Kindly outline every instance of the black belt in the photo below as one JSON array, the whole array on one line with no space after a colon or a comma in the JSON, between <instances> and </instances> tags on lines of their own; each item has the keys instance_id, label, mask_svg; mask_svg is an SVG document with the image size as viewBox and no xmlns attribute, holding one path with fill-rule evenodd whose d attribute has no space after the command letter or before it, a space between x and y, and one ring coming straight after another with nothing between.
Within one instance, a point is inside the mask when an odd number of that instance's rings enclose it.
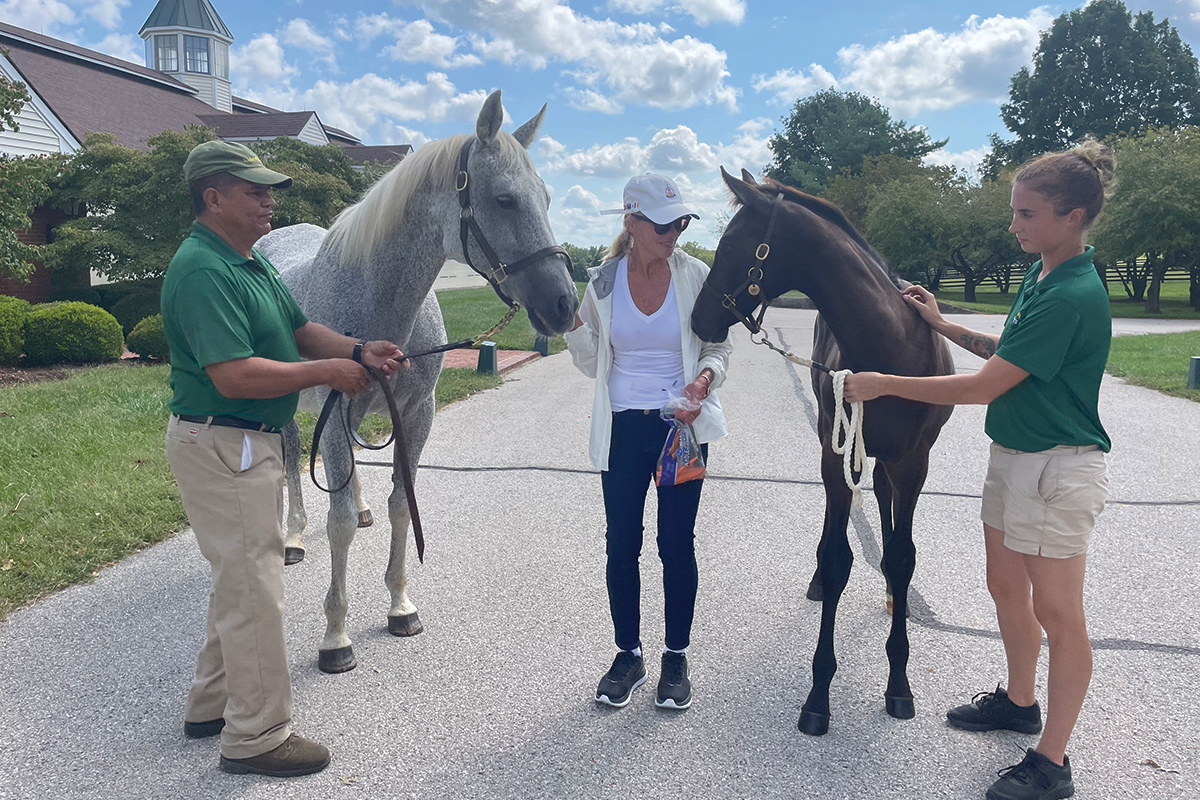
<instances>
[{"instance_id":1,"label":"black belt","mask_svg":"<svg viewBox=\"0 0 1200 800\"><path fill-rule=\"evenodd\" d=\"M197 415L181 415L177 419L187 422L259 431L274 434L281 433L281 429L267 424L251 421L228 415L203 416Z\"/></svg>"}]
</instances>

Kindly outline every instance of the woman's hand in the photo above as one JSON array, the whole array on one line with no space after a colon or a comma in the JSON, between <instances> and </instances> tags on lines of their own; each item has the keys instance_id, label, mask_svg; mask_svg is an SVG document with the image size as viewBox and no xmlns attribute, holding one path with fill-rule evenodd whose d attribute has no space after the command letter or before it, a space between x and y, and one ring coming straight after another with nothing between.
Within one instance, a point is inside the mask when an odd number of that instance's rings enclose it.
<instances>
[{"instance_id":1,"label":"woman's hand","mask_svg":"<svg viewBox=\"0 0 1200 800\"><path fill-rule=\"evenodd\" d=\"M843 386L843 397L846 402L852 403L869 401L885 394L882 384L886 376L876 372L860 372L846 376Z\"/></svg>"},{"instance_id":2,"label":"woman's hand","mask_svg":"<svg viewBox=\"0 0 1200 800\"><path fill-rule=\"evenodd\" d=\"M936 330L945 322L939 310L935 296L927 289L921 286L914 285L904 290L902 296L906 303L915 308L925 321Z\"/></svg>"}]
</instances>

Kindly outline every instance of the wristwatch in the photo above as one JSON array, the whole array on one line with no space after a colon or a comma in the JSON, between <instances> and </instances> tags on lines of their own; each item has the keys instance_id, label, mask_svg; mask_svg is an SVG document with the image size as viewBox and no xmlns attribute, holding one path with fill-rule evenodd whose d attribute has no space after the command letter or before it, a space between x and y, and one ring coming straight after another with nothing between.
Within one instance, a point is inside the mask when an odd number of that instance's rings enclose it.
<instances>
[{"instance_id":1,"label":"wristwatch","mask_svg":"<svg viewBox=\"0 0 1200 800\"><path fill-rule=\"evenodd\" d=\"M363 340L359 340L353 347L352 358L356 363L362 364L362 351L367 342Z\"/></svg>"}]
</instances>

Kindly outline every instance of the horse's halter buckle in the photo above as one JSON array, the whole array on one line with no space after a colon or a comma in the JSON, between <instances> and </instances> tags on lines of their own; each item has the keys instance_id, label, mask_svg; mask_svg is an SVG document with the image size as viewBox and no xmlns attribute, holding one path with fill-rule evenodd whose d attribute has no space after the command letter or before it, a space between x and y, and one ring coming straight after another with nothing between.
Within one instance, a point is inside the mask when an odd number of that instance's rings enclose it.
<instances>
[{"instance_id":1,"label":"horse's halter buckle","mask_svg":"<svg viewBox=\"0 0 1200 800\"><path fill-rule=\"evenodd\" d=\"M497 295L511 310L520 307L503 292L500 285L515 273L551 255L560 255L566 260L569 272L572 264L569 254L561 245L553 245L539 250L511 264L505 264L498 257L475 218L469 192L468 160L475 138L468 138L460 150L455 185L460 207L460 236L464 259L469 267L488 281ZM486 272L475 265L471 259L469 249L469 240L471 233L491 268L491 272Z\"/></svg>"},{"instance_id":2,"label":"horse's halter buckle","mask_svg":"<svg viewBox=\"0 0 1200 800\"><path fill-rule=\"evenodd\" d=\"M761 298L764 273L763 266L771 251L769 244L783 200L784 194L779 192L772 203L772 210L768 225L762 241L755 250L755 263L748 269L746 280L733 291L722 295L722 306L731 312L750 332L752 336L760 332L762 323L767 307L765 298ZM759 311L756 320L742 313L737 309L737 298L745 290L752 298L760 298L750 312ZM717 293L717 289L712 289L710 283L706 281L702 290L707 290Z\"/></svg>"}]
</instances>

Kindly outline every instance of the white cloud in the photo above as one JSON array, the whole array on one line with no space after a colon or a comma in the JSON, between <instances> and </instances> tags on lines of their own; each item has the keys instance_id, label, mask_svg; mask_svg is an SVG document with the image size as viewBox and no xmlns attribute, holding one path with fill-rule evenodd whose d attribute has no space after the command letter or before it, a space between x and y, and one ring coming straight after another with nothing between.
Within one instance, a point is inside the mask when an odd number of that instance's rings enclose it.
<instances>
[{"instance_id":1,"label":"white cloud","mask_svg":"<svg viewBox=\"0 0 1200 800\"><path fill-rule=\"evenodd\" d=\"M283 42L288 45L297 47L312 52L319 58L327 62L332 66L336 66L335 57L335 45L331 39L318 33L307 20L300 18L290 20L280 33Z\"/></svg>"},{"instance_id":2,"label":"white cloud","mask_svg":"<svg viewBox=\"0 0 1200 800\"><path fill-rule=\"evenodd\" d=\"M85 9L86 13L107 29L114 29L121 23L121 10L129 4L129 0L96 0L86 4Z\"/></svg>"},{"instance_id":3,"label":"white cloud","mask_svg":"<svg viewBox=\"0 0 1200 800\"><path fill-rule=\"evenodd\" d=\"M926 110L941 110L972 102L998 102L1005 97L1011 76L1021 67L1030 64L1042 30L1050 27L1054 17L1043 7L1032 10L1026 17L995 16L985 19L972 15L958 32L944 33L931 28L901 36L871 47L855 43L838 51L839 74L836 78L821 65L811 64L809 77L785 69L768 78L759 77L753 86L757 91L775 91L777 99L788 102L832 85L843 90L853 90L877 98L895 114L906 115Z\"/></svg>"},{"instance_id":4,"label":"white cloud","mask_svg":"<svg viewBox=\"0 0 1200 800\"><path fill-rule=\"evenodd\" d=\"M355 31L362 41L370 41L383 33L395 38L395 43L385 48L384 53L396 60L411 62L426 62L445 69L450 69L481 64L482 60L474 54L457 52L460 42L457 38L435 32L432 23L424 19L411 22L391 17L384 12L376 15L360 16L355 23Z\"/></svg>"},{"instance_id":5,"label":"white cloud","mask_svg":"<svg viewBox=\"0 0 1200 800\"><path fill-rule=\"evenodd\" d=\"M568 86L564 91L572 107L580 110L591 111L608 114L621 114L624 110L624 106L614 98L608 97L590 89L583 90Z\"/></svg>"},{"instance_id":6,"label":"white cloud","mask_svg":"<svg viewBox=\"0 0 1200 800\"><path fill-rule=\"evenodd\" d=\"M242 47L232 49L230 53L230 64L233 81L238 87L238 95L244 95L258 85L274 83L298 73L297 68L286 62L283 48L278 39L272 34L261 34Z\"/></svg>"},{"instance_id":7,"label":"white cloud","mask_svg":"<svg viewBox=\"0 0 1200 800\"><path fill-rule=\"evenodd\" d=\"M90 48L114 57L140 65L145 65L145 48L143 40L133 34L122 34L112 33L98 43L90 46Z\"/></svg>"},{"instance_id":8,"label":"white cloud","mask_svg":"<svg viewBox=\"0 0 1200 800\"><path fill-rule=\"evenodd\" d=\"M525 0L521 4L461 0L429 0L422 6L431 18L466 30L476 53L485 58L543 69L552 61L578 66L571 74L582 85L574 102L584 107L610 111L619 104L636 104L668 109L687 108L698 104L719 105L736 110L738 90L724 84L728 76L725 53L710 43L688 36L666 40L670 28L643 23L623 25L610 20L598 20L579 14L560 0Z\"/></svg>"},{"instance_id":9,"label":"white cloud","mask_svg":"<svg viewBox=\"0 0 1200 800\"><path fill-rule=\"evenodd\" d=\"M977 172L984 158L991 152L991 148L985 145L981 147L957 152L948 152L943 149L927 155L923 160L925 164L936 166L952 166L968 173L973 174Z\"/></svg>"},{"instance_id":10,"label":"white cloud","mask_svg":"<svg viewBox=\"0 0 1200 800\"><path fill-rule=\"evenodd\" d=\"M630 14L649 14L665 7L673 11L688 14L703 26L715 22L725 22L739 25L744 19L746 11L746 3L742 0L692 0L688 2L668 2L668 0L610 0L609 6Z\"/></svg>"},{"instance_id":11,"label":"white cloud","mask_svg":"<svg viewBox=\"0 0 1200 800\"><path fill-rule=\"evenodd\" d=\"M389 143L411 144L415 150L433 140L423 133L401 125L396 125L393 129L395 135L390 139Z\"/></svg>"},{"instance_id":12,"label":"white cloud","mask_svg":"<svg viewBox=\"0 0 1200 800\"><path fill-rule=\"evenodd\" d=\"M645 163L650 171L668 174L711 171L717 167L717 161L713 149L708 145L699 141L698 137L691 128L682 125L672 129L659 130L652 138L644 153Z\"/></svg>"},{"instance_id":13,"label":"white cloud","mask_svg":"<svg viewBox=\"0 0 1200 800\"><path fill-rule=\"evenodd\" d=\"M690 127L682 125L656 132L645 146L636 137L628 137L618 142L594 145L588 148L571 152L560 142L548 136L542 137L537 144L541 167L548 172L594 178L625 179L638 173L650 171L672 176L711 173L721 164L737 172L744 166L755 172L770 160L763 131L770 128L770 120L756 119L740 125L738 137L731 144L718 143L714 145L701 141Z\"/></svg>"},{"instance_id":14,"label":"white cloud","mask_svg":"<svg viewBox=\"0 0 1200 800\"><path fill-rule=\"evenodd\" d=\"M775 93L775 101L782 105L790 105L796 100L826 89L838 89L838 81L830 72L820 65L814 63L809 66L809 75L805 76L802 70L783 69L768 77L759 75L754 78L753 88L758 92L770 91Z\"/></svg>"},{"instance_id":15,"label":"white cloud","mask_svg":"<svg viewBox=\"0 0 1200 800\"><path fill-rule=\"evenodd\" d=\"M597 213L601 210L602 204L596 195L576 183L571 186L562 202L562 208L581 209Z\"/></svg>"},{"instance_id":16,"label":"white cloud","mask_svg":"<svg viewBox=\"0 0 1200 800\"><path fill-rule=\"evenodd\" d=\"M718 163L734 174L739 174L744 167L756 175L761 175L763 168L773 160L773 155L769 148L768 143L774 124L769 118L756 118L740 124L738 137L729 145L721 145L716 148L716 155Z\"/></svg>"},{"instance_id":17,"label":"white cloud","mask_svg":"<svg viewBox=\"0 0 1200 800\"><path fill-rule=\"evenodd\" d=\"M302 92L287 84L268 86L247 92L243 97L283 109L319 109L322 122L362 135L367 140L390 142L401 131L406 139L425 138L418 132L397 126L399 122L475 121L486 97L484 89L460 93L445 73L428 73L424 83L410 80L400 81L369 73L348 82L322 80Z\"/></svg>"},{"instance_id":18,"label":"white cloud","mask_svg":"<svg viewBox=\"0 0 1200 800\"><path fill-rule=\"evenodd\" d=\"M593 145L585 150L567 153L565 147L551 137L543 136L537 142L547 170L572 175L606 177L611 178L628 177L644 170L645 150L636 138L631 137L614 144Z\"/></svg>"},{"instance_id":19,"label":"white cloud","mask_svg":"<svg viewBox=\"0 0 1200 800\"><path fill-rule=\"evenodd\" d=\"M62 0L0 0L0 19L10 24L48 35L54 35L54 29L60 24L70 24L76 21L75 11Z\"/></svg>"}]
</instances>

